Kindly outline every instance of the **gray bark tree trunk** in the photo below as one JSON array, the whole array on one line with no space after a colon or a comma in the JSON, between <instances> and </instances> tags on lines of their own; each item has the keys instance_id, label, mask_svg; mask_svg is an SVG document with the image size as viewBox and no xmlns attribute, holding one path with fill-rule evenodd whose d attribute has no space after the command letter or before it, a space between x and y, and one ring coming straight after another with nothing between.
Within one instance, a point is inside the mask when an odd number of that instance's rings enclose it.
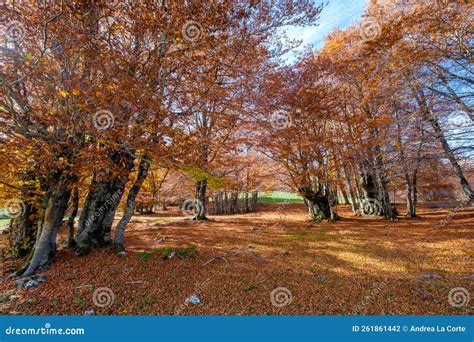
<instances>
[{"instance_id":1,"label":"gray bark tree trunk","mask_svg":"<svg viewBox=\"0 0 474 342\"><path fill-rule=\"evenodd\" d=\"M419 105L422 111L424 117L431 125L434 131L436 136L441 144L446 156L450 162L464 192L470 200L471 204L474 203L474 193L472 189L464 175L461 168L454 155L453 152L448 143L436 117L433 116L431 111L427 103L426 97L422 91L418 91L416 98Z\"/></svg>"},{"instance_id":2,"label":"gray bark tree trunk","mask_svg":"<svg viewBox=\"0 0 474 342\"><path fill-rule=\"evenodd\" d=\"M417 188L417 177L418 169L415 169L414 173L413 174L413 216L416 217L418 197Z\"/></svg>"},{"instance_id":3,"label":"gray bark tree trunk","mask_svg":"<svg viewBox=\"0 0 474 342\"><path fill-rule=\"evenodd\" d=\"M354 214L355 214L358 208L356 201L356 197L353 190L352 182L347 170L346 166L344 164L343 169L345 182L347 186L350 199L351 209Z\"/></svg>"},{"instance_id":4,"label":"gray bark tree trunk","mask_svg":"<svg viewBox=\"0 0 474 342\"><path fill-rule=\"evenodd\" d=\"M253 212L256 212L257 208L258 196L258 191L253 191L255 192L252 192L251 206L250 210Z\"/></svg>"},{"instance_id":5,"label":"gray bark tree trunk","mask_svg":"<svg viewBox=\"0 0 474 342\"><path fill-rule=\"evenodd\" d=\"M32 188L28 185L24 185L19 188L21 195L22 201L19 205L18 211L18 215L8 215L16 217L10 217L10 223L7 231L8 235L11 254L14 259L20 259L30 254L33 249L36 237L39 216L37 200L31 193ZM27 184L37 179L32 173L26 173L24 174L20 174L22 180Z\"/></svg>"},{"instance_id":6,"label":"gray bark tree trunk","mask_svg":"<svg viewBox=\"0 0 474 342\"><path fill-rule=\"evenodd\" d=\"M402 134L398 114L396 114L397 124L397 137L399 148L400 160L402 165L402 169L404 174L405 182L406 206L406 215L409 217L414 217L415 215L413 211L412 192L411 181L409 173L407 159L406 161L403 145L402 138Z\"/></svg>"},{"instance_id":7,"label":"gray bark tree trunk","mask_svg":"<svg viewBox=\"0 0 474 342\"><path fill-rule=\"evenodd\" d=\"M134 157L127 153L123 152L118 152L110 156L119 169L120 173L106 179L99 179L94 175L87 198L86 198L80 218L77 236L75 240L77 244L76 249L76 253L80 255L88 254L93 247L101 247L109 245L113 243L110 233L116 211L124 192L128 177L134 165Z\"/></svg>"},{"instance_id":8,"label":"gray bark tree trunk","mask_svg":"<svg viewBox=\"0 0 474 342\"><path fill-rule=\"evenodd\" d=\"M249 213L249 196L248 191L247 189L244 195L244 207L245 213Z\"/></svg>"},{"instance_id":9,"label":"gray bark tree trunk","mask_svg":"<svg viewBox=\"0 0 474 342\"><path fill-rule=\"evenodd\" d=\"M74 248L76 244L75 245L74 234L74 223L78 212L79 198L79 191L77 187L75 187L72 194L72 204L71 213L67 220L68 234L68 246L72 248Z\"/></svg>"},{"instance_id":10,"label":"gray bark tree trunk","mask_svg":"<svg viewBox=\"0 0 474 342\"><path fill-rule=\"evenodd\" d=\"M200 180L196 182L196 198L195 215L193 219L194 220L207 220L206 214L207 210L206 195L207 184L207 180Z\"/></svg>"},{"instance_id":11,"label":"gray bark tree trunk","mask_svg":"<svg viewBox=\"0 0 474 342\"><path fill-rule=\"evenodd\" d=\"M343 184L340 186L340 190L342 197L342 204L346 205L350 204L350 202L348 196L348 195Z\"/></svg>"},{"instance_id":12,"label":"gray bark tree trunk","mask_svg":"<svg viewBox=\"0 0 474 342\"><path fill-rule=\"evenodd\" d=\"M34 273L40 268L50 263L56 251L56 238L57 232L61 225L66 211L71 191L70 189L71 175L63 174L55 185L53 185L48 197L48 199L44 215L31 260L23 276L28 276Z\"/></svg>"},{"instance_id":13,"label":"gray bark tree trunk","mask_svg":"<svg viewBox=\"0 0 474 342\"><path fill-rule=\"evenodd\" d=\"M308 210L311 221L319 222L325 220L329 220L333 218L330 202L328 196L316 192L308 188L301 188L297 190L303 197Z\"/></svg>"},{"instance_id":14,"label":"gray bark tree trunk","mask_svg":"<svg viewBox=\"0 0 474 342\"><path fill-rule=\"evenodd\" d=\"M125 210L123 215L121 219L117 225L115 233L115 245L119 251L124 251L124 240L125 230L135 210L135 201L138 194L147 176L148 172L151 162L148 157L143 157L140 162L137 173L137 177L133 185L129 191L127 198Z\"/></svg>"},{"instance_id":15,"label":"gray bark tree trunk","mask_svg":"<svg viewBox=\"0 0 474 342\"><path fill-rule=\"evenodd\" d=\"M467 114L471 121L474 121L474 111L464 102L462 98L459 97L455 91L449 84L449 83L443 75L439 75L440 78L445 88L448 90L449 94L465 113Z\"/></svg>"},{"instance_id":16,"label":"gray bark tree trunk","mask_svg":"<svg viewBox=\"0 0 474 342\"><path fill-rule=\"evenodd\" d=\"M429 114L428 119L432 126L440 142L447 157L451 164L463 190L472 203L474 203L474 193L470 185L465 177L461 168L454 155L452 150L448 144L443 133L439 124L438 120Z\"/></svg>"},{"instance_id":17,"label":"gray bark tree trunk","mask_svg":"<svg viewBox=\"0 0 474 342\"><path fill-rule=\"evenodd\" d=\"M25 257L32 251L34 245L37 228L37 221L38 211L34 204L30 201L25 201L24 206L24 210L20 216L11 219L9 227L9 239L12 256L13 258L18 259Z\"/></svg>"}]
</instances>

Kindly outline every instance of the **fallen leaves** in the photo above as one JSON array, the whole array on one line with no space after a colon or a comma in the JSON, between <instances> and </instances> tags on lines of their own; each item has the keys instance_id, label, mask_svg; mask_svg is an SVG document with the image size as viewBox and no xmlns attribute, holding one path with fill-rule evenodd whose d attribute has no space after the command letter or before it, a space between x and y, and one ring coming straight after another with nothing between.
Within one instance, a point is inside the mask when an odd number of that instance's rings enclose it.
<instances>
[{"instance_id":1,"label":"fallen leaves","mask_svg":"<svg viewBox=\"0 0 474 342\"><path fill-rule=\"evenodd\" d=\"M156 220L150 217L131 225L126 241L127 250L126 257L120 257L111 250L94 251L89 255L77 259L69 249L60 250L52 267L44 272L45 282L28 289L16 289L12 279L0 284L2 302L0 308L2 314L114 314L125 315L172 314L195 315L220 314L308 314L349 315L360 305L360 314L472 314L471 303L458 309L449 305L447 297L449 290L455 286L473 290L474 280L472 274L472 234L474 210L467 208L444 229L434 233L427 233L440 216L427 207L422 209L420 222L414 228L411 221L403 218L393 223L397 230L385 230L386 221L378 218L352 217L347 207L339 211L343 218L335 224L323 223L312 228L307 228L305 207L301 204L290 204L283 213L283 219L291 229L281 226L278 218L270 219L274 205L265 205L262 213L215 217L214 221L191 225L184 225L177 208L175 216L169 215L158 232L154 227ZM163 262L161 253L151 252L157 240L165 236L171 252L195 244L197 253L193 258L173 258ZM94 306L92 299L93 292L99 287L108 287L113 291L115 300L112 305L102 308ZM284 307L273 307L269 299L272 289L285 286L292 294L292 303ZM272 221L264 231L255 232L250 228L261 220ZM182 304L193 294L199 298L199 305ZM383 290L374 291L374 284L385 283ZM429 249L426 244L427 235L430 241Z\"/></svg>"}]
</instances>

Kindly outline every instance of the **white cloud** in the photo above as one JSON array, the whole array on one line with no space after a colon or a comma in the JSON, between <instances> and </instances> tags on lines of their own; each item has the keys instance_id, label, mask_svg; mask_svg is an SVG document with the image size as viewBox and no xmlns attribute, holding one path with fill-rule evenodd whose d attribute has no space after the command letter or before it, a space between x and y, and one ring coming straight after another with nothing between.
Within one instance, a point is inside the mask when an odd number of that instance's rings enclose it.
<instances>
[{"instance_id":1,"label":"white cloud","mask_svg":"<svg viewBox=\"0 0 474 342\"><path fill-rule=\"evenodd\" d=\"M289 38L303 40L303 45L312 45L316 47L321 47L326 36L335 28L344 28L359 20L369 0L329 0L328 5L323 9L318 22L318 26L314 26L302 28L298 27L292 27L287 29L287 34ZM294 58L289 57L289 61Z\"/></svg>"}]
</instances>

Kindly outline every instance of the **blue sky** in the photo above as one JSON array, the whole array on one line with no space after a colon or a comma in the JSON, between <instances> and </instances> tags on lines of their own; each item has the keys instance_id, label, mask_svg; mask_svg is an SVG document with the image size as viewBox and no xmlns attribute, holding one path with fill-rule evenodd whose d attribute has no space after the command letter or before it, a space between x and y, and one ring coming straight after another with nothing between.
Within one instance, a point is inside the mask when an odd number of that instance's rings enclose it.
<instances>
[{"instance_id":1,"label":"blue sky","mask_svg":"<svg viewBox=\"0 0 474 342\"><path fill-rule=\"evenodd\" d=\"M288 29L287 33L290 38L294 38L302 40L304 45L312 45L318 48L321 47L327 34L331 32L335 28L344 28L359 20L369 0L327 0L328 4L324 9L320 16L319 25L310 27L301 28L293 27ZM321 3L327 2L322 0L317 1Z\"/></svg>"}]
</instances>

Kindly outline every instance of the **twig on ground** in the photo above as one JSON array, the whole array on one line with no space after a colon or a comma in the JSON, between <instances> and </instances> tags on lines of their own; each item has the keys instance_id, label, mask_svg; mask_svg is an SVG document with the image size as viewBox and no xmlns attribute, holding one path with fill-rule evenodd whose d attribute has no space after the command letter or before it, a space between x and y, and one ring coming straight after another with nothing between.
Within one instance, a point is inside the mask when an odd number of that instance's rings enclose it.
<instances>
[{"instance_id":1,"label":"twig on ground","mask_svg":"<svg viewBox=\"0 0 474 342\"><path fill-rule=\"evenodd\" d=\"M229 263L225 257L218 256L216 257L215 257L209 260L202 265L202 267L204 267L210 263L215 260L223 260L226 264L227 266Z\"/></svg>"},{"instance_id":2,"label":"twig on ground","mask_svg":"<svg viewBox=\"0 0 474 342\"><path fill-rule=\"evenodd\" d=\"M147 282L145 281L128 281L130 282L126 282L123 284L127 284L131 285L136 284L142 284Z\"/></svg>"}]
</instances>

